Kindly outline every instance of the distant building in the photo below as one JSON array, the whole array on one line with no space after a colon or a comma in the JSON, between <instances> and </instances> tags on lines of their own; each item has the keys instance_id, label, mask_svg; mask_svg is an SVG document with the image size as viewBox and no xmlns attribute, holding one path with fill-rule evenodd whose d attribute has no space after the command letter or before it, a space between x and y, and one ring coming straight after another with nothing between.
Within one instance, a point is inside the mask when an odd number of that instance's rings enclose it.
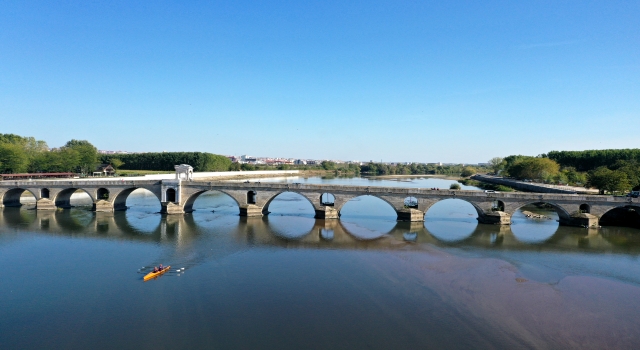
<instances>
[{"instance_id":1,"label":"distant building","mask_svg":"<svg viewBox=\"0 0 640 350\"><path fill-rule=\"evenodd\" d=\"M97 167L95 171L93 172L93 176L111 176L115 175L115 169L109 164L101 164L101 165Z\"/></svg>"},{"instance_id":2,"label":"distant building","mask_svg":"<svg viewBox=\"0 0 640 350\"><path fill-rule=\"evenodd\" d=\"M126 151L119 151L121 150L116 151L104 150L98 150L98 153L101 154L126 154L130 153Z\"/></svg>"}]
</instances>

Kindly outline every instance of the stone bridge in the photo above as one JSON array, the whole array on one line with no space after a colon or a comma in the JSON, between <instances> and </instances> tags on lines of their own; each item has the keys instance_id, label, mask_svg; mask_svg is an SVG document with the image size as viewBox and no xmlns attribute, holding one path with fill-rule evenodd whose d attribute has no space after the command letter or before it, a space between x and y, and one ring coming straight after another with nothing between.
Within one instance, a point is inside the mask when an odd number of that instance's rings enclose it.
<instances>
[{"instance_id":1,"label":"stone bridge","mask_svg":"<svg viewBox=\"0 0 640 350\"><path fill-rule=\"evenodd\" d=\"M557 211L561 225L574 226L597 226L602 215L615 208L623 207L640 212L640 199L610 196L537 193L512 193L458 190L441 190L410 188L272 183L209 182L174 180L143 180L129 181L122 179L101 181L68 180L60 181L0 181L1 206L20 206L21 195L27 190L36 198L36 210L51 210L70 207L71 195L77 191L84 191L92 198L94 211L103 212L126 210L126 199L135 189L145 189L156 195L161 204L161 213L180 214L193 211L193 205L198 196L208 191L217 191L227 194L238 204L240 216L261 216L269 213L269 206L275 197L284 192L295 192L306 198L313 207L317 219L339 219L341 207L350 200L359 196L368 195L380 198L395 209L399 221L423 221L426 211L434 204L441 200L455 198L469 202L477 210L479 223L509 225L513 212L525 205L535 203L547 203Z\"/></svg>"}]
</instances>

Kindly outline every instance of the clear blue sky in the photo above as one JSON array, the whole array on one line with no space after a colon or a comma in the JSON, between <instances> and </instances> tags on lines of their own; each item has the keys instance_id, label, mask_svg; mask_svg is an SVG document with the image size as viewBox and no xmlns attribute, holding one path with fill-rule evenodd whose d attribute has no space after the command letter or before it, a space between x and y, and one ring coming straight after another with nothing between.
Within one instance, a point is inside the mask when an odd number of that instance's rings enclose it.
<instances>
[{"instance_id":1,"label":"clear blue sky","mask_svg":"<svg viewBox=\"0 0 640 350\"><path fill-rule=\"evenodd\" d=\"M569 150L640 147L640 1L308 1L5 1L0 1L0 132L37 137L55 148L72 139L87 139L100 149L136 151L207 151L221 154L296 157L327 159L474 163L512 154L536 155L552 150Z\"/></svg>"}]
</instances>

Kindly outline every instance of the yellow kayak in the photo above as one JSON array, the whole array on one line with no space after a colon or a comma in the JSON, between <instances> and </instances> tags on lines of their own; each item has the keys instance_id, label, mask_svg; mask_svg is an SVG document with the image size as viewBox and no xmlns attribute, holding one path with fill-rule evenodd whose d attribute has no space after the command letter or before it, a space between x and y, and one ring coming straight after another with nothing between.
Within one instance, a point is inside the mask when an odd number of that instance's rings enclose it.
<instances>
[{"instance_id":1,"label":"yellow kayak","mask_svg":"<svg viewBox=\"0 0 640 350\"><path fill-rule=\"evenodd\" d=\"M163 274L169 270L170 268L170 266L166 266L161 270L157 272L151 272L144 276L143 280L146 281L159 276Z\"/></svg>"}]
</instances>

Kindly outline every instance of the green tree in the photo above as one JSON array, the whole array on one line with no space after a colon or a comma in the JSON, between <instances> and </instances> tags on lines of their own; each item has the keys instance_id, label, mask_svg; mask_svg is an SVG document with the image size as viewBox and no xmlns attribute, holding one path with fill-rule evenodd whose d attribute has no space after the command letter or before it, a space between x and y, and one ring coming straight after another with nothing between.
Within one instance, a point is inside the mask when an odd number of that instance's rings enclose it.
<instances>
[{"instance_id":1,"label":"green tree","mask_svg":"<svg viewBox=\"0 0 640 350\"><path fill-rule=\"evenodd\" d=\"M473 167L469 166L467 166L463 168L461 174L462 177L468 177L473 175L477 173L477 169Z\"/></svg>"},{"instance_id":2,"label":"green tree","mask_svg":"<svg viewBox=\"0 0 640 350\"><path fill-rule=\"evenodd\" d=\"M0 143L0 172L5 173L23 173L27 171L29 165L29 161L25 150L23 146L17 143Z\"/></svg>"},{"instance_id":3,"label":"green tree","mask_svg":"<svg viewBox=\"0 0 640 350\"><path fill-rule=\"evenodd\" d=\"M76 140L74 139L67 142L63 148L69 149L74 151L78 153L78 161L76 166L80 173L84 174L88 174L94 171L98 163L98 155L97 148L89 142L85 140Z\"/></svg>"},{"instance_id":4,"label":"green tree","mask_svg":"<svg viewBox=\"0 0 640 350\"><path fill-rule=\"evenodd\" d=\"M250 171L256 170L255 169L256 167L254 165L246 163L242 163L244 164L241 164L241 170Z\"/></svg>"},{"instance_id":5,"label":"green tree","mask_svg":"<svg viewBox=\"0 0 640 350\"><path fill-rule=\"evenodd\" d=\"M503 158L499 157L494 157L488 161L489 165L489 166L495 174L497 174L505 168L506 163Z\"/></svg>"},{"instance_id":6,"label":"green tree","mask_svg":"<svg viewBox=\"0 0 640 350\"><path fill-rule=\"evenodd\" d=\"M322 161L321 163L321 167L325 170L334 170L335 168L335 163L331 161Z\"/></svg>"},{"instance_id":7,"label":"green tree","mask_svg":"<svg viewBox=\"0 0 640 350\"><path fill-rule=\"evenodd\" d=\"M110 164L111 164L114 169L117 170L122 166L124 165L124 162L118 158L112 158L109 163Z\"/></svg>"},{"instance_id":8,"label":"green tree","mask_svg":"<svg viewBox=\"0 0 640 350\"><path fill-rule=\"evenodd\" d=\"M452 183L450 186L450 189L453 190L460 190L461 188L460 184L456 183Z\"/></svg>"},{"instance_id":9,"label":"green tree","mask_svg":"<svg viewBox=\"0 0 640 350\"><path fill-rule=\"evenodd\" d=\"M559 165L554 161L548 158L526 157L519 156L520 158L515 159L507 169L508 173L512 176L519 178L537 179L541 179L545 180L556 175L559 171Z\"/></svg>"},{"instance_id":10,"label":"green tree","mask_svg":"<svg viewBox=\"0 0 640 350\"><path fill-rule=\"evenodd\" d=\"M617 170L626 173L629 180L630 186L636 191L640 186L640 162L635 160L619 160L610 168L613 170Z\"/></svg>"},{"instance_id":11,"label":"green tree","mask_svg":"<svg viewBox=\"0 0 640 350\"><path fill-rule=\"evenodd\" d=\"M603 166L589 172L587 176L587 186L590 187L597 188L601 194L608 192L612 193L617 192L625 192L632 188L627 175L625 172L617 170L611 170L604 166Z\"/></svg>"}]
</instances>

